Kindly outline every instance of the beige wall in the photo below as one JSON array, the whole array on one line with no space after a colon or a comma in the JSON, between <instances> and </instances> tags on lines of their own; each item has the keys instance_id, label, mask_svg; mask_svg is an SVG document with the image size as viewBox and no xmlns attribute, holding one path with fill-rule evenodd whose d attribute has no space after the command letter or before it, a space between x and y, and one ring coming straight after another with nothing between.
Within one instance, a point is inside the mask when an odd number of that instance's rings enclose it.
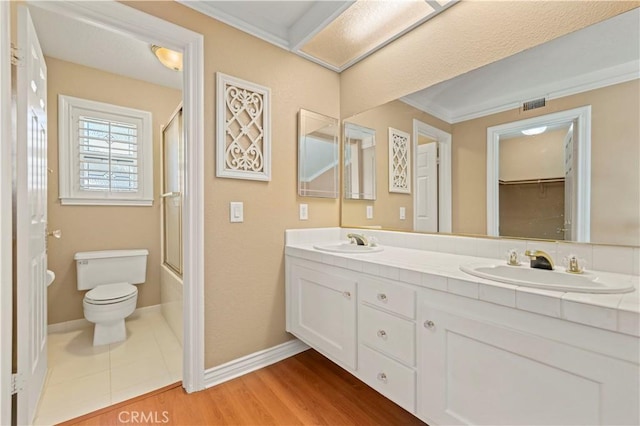
<instances>
[{"instance_id":1,"label":"beige wall","mask_svg":"<svg viewBox=\"0 0 640 426\"><path fill-rule=\"evenodd\" d=\"M204 35L205 61L204 65L205 197L205 366L209 368L242 356L283 343L292 337L285 332L284 258L284 230L288 228L331 226L339 226L339 199L297 198L297 113L302 108L333 117L340 117L339 94L339 75L318 65L173 2L129 2L131 6ZM272 180L268 182L215 178L215 74L216 70L272 88ZM229 223L229 201L244 201L244 223ZM309 207L309 221L299 221L297 203L307 203Z\"/></svg>"},{"instance_id":2,"label":"beige wall","mask_svg":"<svg viewBox=\"0 0 640 426\"><path fill-rule=\"evenodd\" d=\"M564 141L568 128L552 131L548 131L538 135L524 136L506 139L500 139L499 154L499 179L505 181L552 178L561 178L565 176L564 165Z\"/></svg>"},{"instance_id":3,"label":"beige wall","mask_svg":"<svg viewBox=\"0 0 640 426\"><path fill-rule=\"evenodd\" d=\"M411 194L389 193L388 138L388 131L390 127L406 132L413 140L413 119L417 119L425 123L450 133L451 125L400 101L394 101L346 119L346 121L376 130L376 200L343 200L342 215L342 226L370 226L380 225L386 228L401 230L413 230L413 188ZM366 205L374 205L374 216L372 220L366 219ZM399 220L399 210L401 206L406 208L406 220Z\"/></svg>"},{"instance_id":4,"label":"beige wall","mask_svg":"<svg viewBox=\"0 0 640 426\"><path fill-rule=\"evenodd\" d=\"M449 79L566 34L624 12L640 5L639 1L463 1L410 32L379 51L341 73L341 117L347 117Z\"/></svg>"},{"instance_id":5,"label":"beige wall","mask_svg":"<svg viewBox=\"0 0 640 426\"><path fill-rule=\"evenodd\" d=\"M138 307L160 304L160 204L157 197L161 186L160 165L161 125L165 124L182 99L181 91L147 83L48 57L46 61L48 68L48 160L49 166L48 217L49 229L60 229L63 235L60 241L49 237L48 265L56 274L56 281L48 290L48 320L50 324L83 318L82 298L84 293L77 290L75 263L73 257L76 252L93 250L147 248L150 253L147 264L147 281L139 286ZM153 207L83 206L62 206L59 199L58 182L59 177L58 156L58 125L57 121L58 93L149 111L153 114L154 202Z\"/></svg>"},{"instance_id":6,"label":"beige wall","mask_svg":"<svg viewBox=\"0 0 640 426\"><path fill-rule=\"evenodd\" d=\"M640 245L640 127L637 122L640 115L640 79L624 83L549 101L546 107L524 112L512 110L453 125L452 180L452 225L454 233L486 234L486 131L488 127L587 105L592 105L591 154L591 242L632 245Z\"/></svg>"}]
</instances>

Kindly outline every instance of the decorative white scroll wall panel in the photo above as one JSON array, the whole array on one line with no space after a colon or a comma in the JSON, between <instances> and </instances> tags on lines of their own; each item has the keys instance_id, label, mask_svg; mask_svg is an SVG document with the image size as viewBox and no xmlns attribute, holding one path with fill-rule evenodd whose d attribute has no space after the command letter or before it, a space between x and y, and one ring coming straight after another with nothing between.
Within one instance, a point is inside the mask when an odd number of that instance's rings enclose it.
<instances>
[{"instance_id":1,"label":"decorative white scroll wall panel","mask_svg":"<svg viewBox=\"0 0 640 426\"><path fill-rule=\"evenodd\" d=\"M411 194L410 153L410 135L402 131L393 128L389 128L389 134L388 138L389 148L389 192L393 192Z\"/></svg>"},{"instance_id":2,"label":"decorative white scroll wall panel","mask_svg":"<svg viewBox=\"0 0 640 426\"><path fill-rule=\"evenodd\" d=\"M265 87L218 72L217 77L217 119L216 123L217 131L217 161L216 176L230 178L270 181L271 175L270 89Z\"/></svg>"}]
</instances>

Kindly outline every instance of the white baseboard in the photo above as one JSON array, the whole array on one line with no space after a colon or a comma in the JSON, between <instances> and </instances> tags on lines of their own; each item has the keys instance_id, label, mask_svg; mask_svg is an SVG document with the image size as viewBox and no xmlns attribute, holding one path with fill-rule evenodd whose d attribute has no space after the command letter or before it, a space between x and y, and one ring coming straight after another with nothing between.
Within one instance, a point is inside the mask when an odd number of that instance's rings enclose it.
<instances>
[{"instance_id":1,"label":"white baseboard","mask_svg":"<svg viewBox=\"0 0 640 426\"><path fill-rule=\"evenodd\" d=\"M47 325L47 334L56 333L62 333L72 331L79 330L93 326L93 324L84 318L75 320L52 324ZM137 308L127 319L137 318L141 316L148 315L154 313L161 313L161 305L154 305L145 307Z\"/></svg>"},{"instance_id":2,"label":"white baseboard","mask_svg":"<svg viewBox=\"0 0 640 426\"><path fill-rule=\"evenodd\" d=\"M218 366L205 370L204 385L208 388L238 377L288 358L311 348L297 338L265 350L259 351Z\"/></svg>"}]
</instances>

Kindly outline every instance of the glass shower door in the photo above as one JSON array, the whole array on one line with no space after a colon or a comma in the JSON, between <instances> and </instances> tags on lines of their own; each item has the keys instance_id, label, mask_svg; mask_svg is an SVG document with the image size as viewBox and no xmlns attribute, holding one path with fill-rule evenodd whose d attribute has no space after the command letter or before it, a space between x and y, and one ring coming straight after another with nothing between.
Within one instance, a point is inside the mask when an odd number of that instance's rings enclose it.
<instances>
[{"instance_id":1,"label":"glass shower door","mask_svg":"<svg viewBox=\"0 0 640 426\"><path fill-rule=\"evenodd\" d=\"M163 262L181 276L183 264L182 241L182 204L184 160L183 151L183 141L182 108L179 108L167 125L163 129L162 143L163 147L163 191L162 196L163 210Z\"/></svg>"}]
</instances>

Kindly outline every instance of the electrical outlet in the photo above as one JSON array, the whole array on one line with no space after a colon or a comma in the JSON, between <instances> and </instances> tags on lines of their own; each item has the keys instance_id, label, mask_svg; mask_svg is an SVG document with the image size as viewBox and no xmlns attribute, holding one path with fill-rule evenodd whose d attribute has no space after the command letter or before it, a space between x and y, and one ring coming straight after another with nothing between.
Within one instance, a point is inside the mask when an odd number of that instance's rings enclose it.
<instances>
[{"instance_id":1,"label":"electrical outlet","mask_svg":"<svg viewBox=\"0 0 640 426\"><path fill-rule=\"evenodd\" d=\"M400 209L399 216L400 220L406 220L406 208L404 207L400 207Z\"/></svg>"},{"instance_id":2,"label":"electrical outlet","mask_svg":"<svg viewBox=\"0 0 640 426\"><path fill-rule=\"evenodd\" d=\"M369 205L367 206L366 207L366 218L369 219L373 219L373 206Z\"/></svg>"},{"instance_id":3,"label":"electrical outlet","mask_svg":"<svg viewBox=\"0 0 640 426\"><path fill-rule=\"evenodd\" d=\"M299 219L302 220L308 220L308 204L300 204L299 207Z\"/></svg>"},{"instance_id":4,"label":"electrical outlet","mask_svg":"<svg viewBox=\"0 0 640 426\"><path fill-rule=\"evenodd\" d=\"M234 223L238 223L243 222L243 202L230 202L230 222Z\"/></svg>"}]
</instances>

